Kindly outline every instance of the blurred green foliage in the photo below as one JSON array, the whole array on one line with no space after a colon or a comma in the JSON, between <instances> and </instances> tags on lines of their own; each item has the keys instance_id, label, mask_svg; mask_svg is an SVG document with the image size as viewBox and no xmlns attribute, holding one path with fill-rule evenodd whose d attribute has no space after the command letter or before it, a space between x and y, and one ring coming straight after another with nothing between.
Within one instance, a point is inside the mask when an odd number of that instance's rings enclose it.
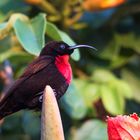
<instances>
[{"instance_id":1,"label":"blurred green foliage","mask_svg":"<svg viewBox=\"0 0 140 140\"><path fill-rule=\"evenodd\" d=\"M54 2L53 0L39 0L38 4L33 0L6 0L0 2L0 64L0 69L3 69L3 63L7 60L9 60L13 68L15 80L22 73L27 64L33 60L39 53L44 46L45 43L51 40L62 40L70 45L77 44L88 44L96 47L99 50L95 52L85 49L75 51L70 62L73 70L73 81L67 92L60 100L60 106L64 129L66 139L71 140L80 140L84 139L91 140L105 140L107 139L105 119L107 115L113 116L119 114L128 114L133 112L140 113L140 30L140 4L139 0L129 0L118 7L96 11L84 11L82 7L82 1L77 0L71 1L58 0ZM5 140L36 140L40 139L40 119L39 114L31 111L21 111L6 118L0 128L0 139ZM5 85L1 82L0 82L1 90Z\"/></svg>"}]
</instances>

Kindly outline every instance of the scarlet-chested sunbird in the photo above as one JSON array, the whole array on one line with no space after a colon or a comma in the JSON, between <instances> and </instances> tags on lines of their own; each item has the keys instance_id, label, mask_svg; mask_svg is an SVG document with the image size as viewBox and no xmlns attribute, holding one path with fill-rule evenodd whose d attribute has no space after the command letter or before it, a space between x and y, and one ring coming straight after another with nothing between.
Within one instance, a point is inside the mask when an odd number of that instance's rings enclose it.
<instances>
[{"instance_id":1,"label":"scarlet-chested sunbird","mask_svg":"<svg viewBox=\"0 0 140 140\"><path fill-rule=\"evenodd\" d=\"M72 73L71 66L69 62L69 56L73 53L74 49L84 47L88 48L95 49L94 47L86 45L80 45L70 46L63 42L53 41L46 44L46 45L42 50L39 56L33 62L28 65L24 72L13 84L9 89L5 95L5 97L1 100L0 105L0 119L1 119L6 116L18 111L22 109L40 109L41 107L42 102L41 100L43 95L43 91L46 85L50 85L54 91L56 98L59 99L66 91L71 81L72 77Z\"/></svg>"}]
</instances>

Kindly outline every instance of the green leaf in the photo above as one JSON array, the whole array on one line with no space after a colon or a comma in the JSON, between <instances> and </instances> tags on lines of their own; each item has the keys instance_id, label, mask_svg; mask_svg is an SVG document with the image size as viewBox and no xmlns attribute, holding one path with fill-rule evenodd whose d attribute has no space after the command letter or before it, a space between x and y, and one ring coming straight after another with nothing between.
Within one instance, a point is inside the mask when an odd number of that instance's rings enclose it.
<instances>
[{"instance_id":1,"label":"green leaf","mask_svg":"<svg viewBox=\"0 0 140 140\"><path fill-rule=\"evenodd\" d=\"M122 77L124 80L125 81L129 84L130 88L132 88L133 94L134 99L139 102L140 102L140 95L139 97L140 93L140 76L137 75L133 72L129 70L125 69L122 71Z\"/></svg>"},{"instance_id":2,"label":"green leaf","mask_svg":"<svg viewBox=\"0 0 140 140\"><path fill-rule=\"evenodd\" d=\"M22 129L21 124L22 111L20 112L18 112L7 117L6 116L6 121L5 119L3 126L2 124L1 128L3 131L4 133L4 131L11 132L13 134L21 134ZM16 133L15 131L16 129Z\"/></svg>"},{"instance_id":3,"label":"green leaf","mask_svg":"<svg viewBox=\"0 0 140 140\"><path fill-rule=\"evenodd\" d=\"M60 33L61 39L68 44L71 45L71 46L76 44L65 32L61 31L59 31ZM70 56L76 61L78 61L80 58L80 54L78 49L75 49L72 55Z\"/></svg>"},{"instance_id":4,"label":"green leaf","mask_svg":"<svg viewBox=\"0 0 140 140\"><path fill-rule=\"evenodd\" d=\"M1 40L0 41L0 56L1 58L1 54L7 52L5 51L9 51L10 50L12 45L11 41L11 37L9 36L6 37ZM13 48L14 50L14 47Z\"/></svg>"},{"instance_id":5,"label":"green leaf","mask_svg":"<svg viewBox=\"0 0 140 140\"><path fill-rule=\"evenodd\" d=\"M5 27L6 29L7 23L8 22L3 22L5 23L1 23L0 26L0 30L4 29Z\"/></svg>"},{"instance_id":6,"label":"green leaf","mask_svg":"<svg viewBox=\"0 0 140 140\"><path fill-rule=\"evenodd\" d=\"M24 56L28 55L24 52L16 52L11 50L7 50L9 51L6 51L0 54L0 62L2 62L10 57L15 56L20 56L18 55Z\"/></svg>"},{"instance_id":7,"label":"green leaf","mask_svg":"<svg viewBox=\"0 0 140 140\"><path fill-rule=\"evenodd\" d=\"M87 83L84 89L83 88L83 93L82 94L85 102L88 108L89 106L92 110L93 106L93 102L97 101L99 99L100 95L98 91L99 89L99 85L92 83Z\"/></svg>"},{"instance_id":8,"label":"green leaf","mask_svg":"<svg viewBox=\"0 0 140 140\"><path fill-rule=\"evenodd\" d=\"M1 23L0 26L0 40L2 40L9 34L10 28L6 25L8 25L8 22L3 22L5 23Z\"/></svg>"},{"instance_id":9,"label":"green leaf","mask_svg":"<svg viewBox=\"0 0 140 140\"><path fill-rule=\"evenodd\" d=\"M69 45L75 45L76 43L64 32L60 30L53 24L49 22L47 22L46 27L46 32L48 35L50 37L55 40L59 41L63 41ZM74 59L76 61L78 61L80 58L80 54L78 49L77 48L71 56L73 60Z\"/></svg>"},{"instance_id":10,"label":"green leaf","mask_svg":"<svg viewBox=\"0 0 140 140\"><path fill-rule=\"evenodd\" d=\"M105 84L101 86L100 89L101 98L104 106L107 111L114 115L121 114L125 113L124 112L125 103L124 102L124 96L118 92L115 86L111 85L109 85L109 86Z\"/></svg>"},{"instance_id":11,"label":"green leaf","mask_svg":"<svg viewBox=\"0 0 140 140\"><path fill-rule=\"evenodd\" d=\"M73 140L107 140L107 135L106 124L101 121L97 120L91 120L87 121L76 131L74 135Z\"/></svg>"},{"instance_id":12,"label":"green leaf","mask_svg":"<svg viewBox=\"0 0 140 140\"><path fill-rule=\"evenodd\" d=\"M110 60L110 68L115 68L120 67L126 64L130 61L132 60L132 59L135 55L135 51L139 52L140 51L139 46L140 44L139 37L137 37L133 34L135 33L121 34L117 34L119 33L115 34L114 35L114 39L109 42L111 43L107 44L107 45L101 53L102 54L99 54L101 58L105 59Z\"/></svg>"},{"instance_id":13,"label":"green leaf","mask_svg":"<svg viewBox=\"0 0 140 140\"><path fill-rule=\"evenodd\" d=\"M94 83L89 82L91 83L87 82L89 81L77 80L78 79L74 80L74 84L75 84L83 99L87 107L93 109L93 102L97 100L98 100L100 95L98 91L99 89L99 85L98 85Z\"/></svg>"},{"instance_id":14,"label":"green leaf","mask_svg":"<svg viewBox=\"0 0 140 140\"><path fill-rule=\"evenodd\" d=\"M126 34L115 34L115 39L118 44L118 45L122 46L126 48L130 48L138 52L139 54L140 52L140 46L139 48L140 42L140 35L139 37L136 33L135 35L134 32L130 32Z\"/></svg>"},{"instance_id":15,"label":"green leaf","mask_svg":"<svg viewBox=\"0 0 140 140\"><path fill-rule=\"evenodd\" d=\"M86 114L87 109L82 97L81 96L78 92L74 85L72 83L69 88L65 95L62 97L60 101L63 108L68 114L71 117L76 119L80 119L84 117Z\"/></svg>"},{"instance_id":16,"label":"green leaf","mask_svg":"<svg viewBox=\"0 0 140 140\"><path fill-rule=\"evenodd\" d=\"M49 36L53 39L59 41L63 41L69 45L75 45L76 43L64 32L60 30L53 24L49 22L47 22L46 27L46 32L48 35Z\"/></svg>"},{"instance_id":17,"label":"green leaf","mask_svg":"<svg viewBox=\"0 0 140 140\"><path fill-rule=\"evenodd\" d=\"M116 80L116 82L114 83L117 89L117 93L118 92L123 95L125 96L123 97L129 98L129 99L133 97L133 94L132 89L129 85L129 83L128 85L125 81L121 80ZM122 91L122 89L123 89L123 90Z\"/></svg>"},{"instance_id":18,"label":"green leaf","mask_svg":"<svg viewBox=\"0 0 140 140\"><path fill-rule=\"evenodd\" d=\"M41 50L44 46L44 40L45 42L44 38L46 23L45 14L39 14L38 16L33 19L29 22L19 19L16 20L13 26L14 26L14 29L17 37L19 41L22 45L25 50L32 54L37 55L39 54Z\"/></svg>"},{"instance_id":19,"label":"green leaf","mask_svg":"<svg viewBox=\"0 0 140 140\"><path fill-rule=\"evenodd\" d=\"M71 46L77 44L64 32L59 30L59 32L61 39Z\"/></svg>"},{"instance_id":20,"label":"green leaf","mask_svg":"<svg viewBox=\"0 0 140 140\"><path fill-rule=\"evenodd\" d=\"M55 25L47 21L46 26L46 32L48 36L57 41L60 41L61 39L60 35L59 30Z\"/></svg>"},{"instance_id":21,"label":"green leaf","mask_svg":"<svg viewBox=\"0 0 140 140\"><path fill-rule=\"evenodd\" d=\"M31 112L27 111L24 111L23 117L22 120L23 120L22 123L23 128L26 134L30 135L31 136L35 139L39 134L40 130L40 126L39 128L40 124L40 120L38 114L36 114L30 111Z\"/></svg>"},{"instance_id":22,"label":"green leaf","mask_svg":"<svg viewBox=\"0 0 140 140\"><path fill-rule=\"evenodd\" d=\"M113 75L114 74L109 71L104 69L96 69L93 74L91 78L96 82L99 83L106 83L116 79L117 78Z\"/></svg>"}]
</instances>

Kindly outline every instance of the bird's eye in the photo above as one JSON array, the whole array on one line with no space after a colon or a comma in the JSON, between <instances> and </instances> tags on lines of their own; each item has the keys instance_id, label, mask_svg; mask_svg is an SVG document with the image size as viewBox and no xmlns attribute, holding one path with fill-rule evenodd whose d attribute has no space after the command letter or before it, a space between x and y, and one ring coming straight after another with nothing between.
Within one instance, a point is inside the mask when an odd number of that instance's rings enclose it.
<instances>
[{"instance_id":1,"label":"bird's eye","mask_svg":"<svg viewBox=\"0 0 140 140\"><path fill-rule=\"evenodd\" d=\"M60 46L61 49L65 49L65 45L63 44L61 45Z\"/></svg>"}]
</instances>

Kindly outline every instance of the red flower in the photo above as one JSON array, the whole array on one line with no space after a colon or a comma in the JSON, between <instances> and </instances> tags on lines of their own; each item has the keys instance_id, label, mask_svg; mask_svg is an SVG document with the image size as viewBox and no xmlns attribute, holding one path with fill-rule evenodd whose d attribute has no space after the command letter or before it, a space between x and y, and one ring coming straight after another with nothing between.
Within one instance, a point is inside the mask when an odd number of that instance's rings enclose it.
<instances>
[{"instance_id":1,"label":"red flower","mask_svg":"<svg viewBox=\"0 0 140 140\"><path fill-rule=\"evenodd\" d=\"M119 115L116 117L108 117L107 123L108 125L108 136L109 140L140 140L140 120L136 113L133 114L129 116L123 115L125 116Z\"/></svg>"}]
</instances>

